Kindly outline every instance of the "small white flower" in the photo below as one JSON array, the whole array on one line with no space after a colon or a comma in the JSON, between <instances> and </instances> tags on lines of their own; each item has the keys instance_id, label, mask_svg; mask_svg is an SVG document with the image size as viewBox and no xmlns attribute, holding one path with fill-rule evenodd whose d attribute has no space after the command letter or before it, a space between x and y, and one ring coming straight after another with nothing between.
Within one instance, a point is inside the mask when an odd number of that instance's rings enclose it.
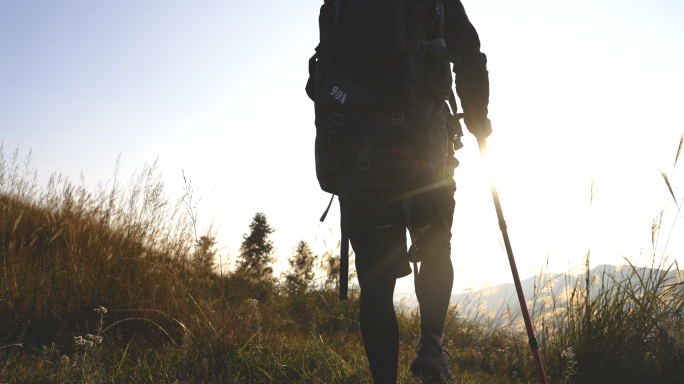
<instances>
[{"instance_id":1,"label":"small white flower","mask_svg":"<svg viewBox=\"0 0 684 384\"><path fill-rule=\"evenodd\" d=\"M565 358L570 359L574 358L575 354L573 352L571 347L568 347L568 349L563 351L562 350L561 357Z\"/></svg>"},{"instance_id":2,"label":"small white flower","mask_svg":"<svg viewBox=\"0 0 684 384\"><path fill-rule=\"evenodd\" d=\"M80 336L76 336L74 339L74 342L76 346L82 346L86 344L87 342L87 340L83 339L84 338Z\"/></svg>"},{"instance_id":3,"label":"small white flower","mask_svg":"<svg viewBox=\"0 0 684 384\"><path fill-rule=\"evenodd\" d=\"M98 344L102 343L103 338L100 336L90 335L92 334L87 334L86 336L86 340L87 339Z\"/></svg>"},{"instance_id":4,"label":"small white flower","mask_svg":"<svg viewBox=\"0 0 684 384\"><path fill-rule=\"evenodd\" d=\"M96 312L100 314L103 315L107 313L107 309L105 307L101 306L99 308L95 309L95 313Z\"/></svg>"},{"instance_id":5,"label":"small white flower","mask_svg":"<svg viewBox=\"0 0 684 384\"><path fill-rule=\"evenodd\" d=\"M74 338L74 342L77 347L79 346L83 346L87 348L91 348L94 347L94 342L83 338L84 337L78 336ZM86 339L87 338L93 335L86 335Z\"/></svg>"}]
</instances>

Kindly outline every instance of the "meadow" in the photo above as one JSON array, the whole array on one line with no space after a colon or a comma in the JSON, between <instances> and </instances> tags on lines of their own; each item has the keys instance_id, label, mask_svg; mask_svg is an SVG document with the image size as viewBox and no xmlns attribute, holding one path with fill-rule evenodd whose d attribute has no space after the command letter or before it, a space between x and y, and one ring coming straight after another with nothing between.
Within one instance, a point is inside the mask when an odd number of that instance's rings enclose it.
<instances>
[{"instance_id":1,"label":"meadow","mask_svg":"<svg viewBox=\"0 0 684 384\"><path fill-rule=\"evenodd\" d=\"M45 186L39 186L29 157L21 159L17 152L7 157L0 152L0 382L17 383L371 383L358 323L358 288L352 285L348 302L337 301L337 247L316 258L301 242L286 276L275 276L267 269L240 268L219 272L216 266L224 256L216 248L216 230L199 231L190 186L179 200L167 194L156 164L146 166L128 181L114 180L91 189L55 174ZM542 273L530 306L549 383L684 383L684 286L678 264L662 258L647 271L630 264L621 274L593 275L589 250L585 260L586 272L557 292L549 283L549 272ZM526 337L513 307L489 313L464 304L451 306L445 327L444 344L456 383L538 383ZM405 302L397 308L401 334L400 383L420 383L408 370L419 340L419 315ZM659 222L653 225L654 257L659 235ZM255 247L245 243L236 258L253 252Z\"/></svg>"}]
</instances>

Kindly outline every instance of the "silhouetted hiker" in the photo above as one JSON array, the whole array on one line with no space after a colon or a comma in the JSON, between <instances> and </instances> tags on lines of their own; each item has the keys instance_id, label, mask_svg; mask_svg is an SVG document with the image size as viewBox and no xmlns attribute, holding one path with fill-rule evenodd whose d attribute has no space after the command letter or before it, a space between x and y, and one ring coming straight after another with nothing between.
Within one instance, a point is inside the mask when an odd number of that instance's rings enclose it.
<instances>
[{"instance_id":1,"label":"silhouetted hiker","mask_svg":"<svg viewBox=\"0 0 684 384\"><path fill-rule=\"evenodd\" d=\"M459 164L452 154L461 147L461 130L452 89L451 63L456 76L456 88L465 113L465 121L470 132L486 138L492 131L487 115L489 86L485 55L480 52L479 37L467 17L460 0L325 0L319 19L321 42L309 63L310 77L306 87L308 96L315 101L316 123L315 155L317 176L322 189L340 197L342 239L341 252L340 299L346 300L348 244L350 240L356 255L356 266L361 290L360 315L362 337L375 383L397 383L399 332L393 305L393 295L396 279L411 274L410 262L414 263L415 280L421 318L421 337L416 358L411 365L412 373L429 377L429 382L453 381L440 344L454 277L450 254L451 229L455 204L454 168ZM412 245L407 251L406 228L411 235ZM418 274L417 261L422 264Z\"/></svg>"}]
</instances>

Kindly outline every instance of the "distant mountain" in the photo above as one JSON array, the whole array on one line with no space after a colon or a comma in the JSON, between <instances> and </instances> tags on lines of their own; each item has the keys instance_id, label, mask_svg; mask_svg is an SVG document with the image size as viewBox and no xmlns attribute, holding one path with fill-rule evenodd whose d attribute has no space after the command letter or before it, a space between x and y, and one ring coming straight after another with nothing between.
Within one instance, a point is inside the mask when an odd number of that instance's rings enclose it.
<instances>
[{"instance_id":1,"label":"distant mountain","mask_svg":"<svg viewBox=\"0 0 684 384\"><path fill-rule=\"evenodd\" d=\"M550 272L525 279L521 283L529 311L547 310L554 305L552 300L555 296L555 307L564 308L572 292L574 286L583 290L587 284L587 272L572 275L564 274L555 274ZM492 316L504 314L510 309L512 318L520 317L520 306L513 282L467 292L453 294L449 303L462 306L461 313L470 317L487 315ZM611 265L600 265L589 270L590 291L593 298L603 289L609 289L617 283L640 285L642 280L648 286L660 280L665 285L675 283L678 279L676 270L666 271L659 269L637 267L636 272L628 265L615 266ZM680 270L680 280L684 272Z\"/></svg>"}]
</instances>

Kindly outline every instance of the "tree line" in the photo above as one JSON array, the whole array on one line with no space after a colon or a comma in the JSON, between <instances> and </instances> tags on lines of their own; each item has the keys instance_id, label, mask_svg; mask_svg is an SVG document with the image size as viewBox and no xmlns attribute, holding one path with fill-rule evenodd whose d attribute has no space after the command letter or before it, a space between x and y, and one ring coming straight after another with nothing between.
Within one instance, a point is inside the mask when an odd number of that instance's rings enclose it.
<instances>
[{"instance_id":1,"label":"tree line","mask_svg":"<svg viewBox=\"0 0 684 384\"><path fill-rule=\"evenodd\" d=\"M268 223L268 218L263 212L256 212L249 226L249 231L243 234L243 240L239 249L238 259L234 273L250 276L257 279L274 279L273 272L273 267L275 248L273 241L269 238L276 230ZM303 292L314 281L315 275L314 268L321 257L315 254L308 243L304 240L300 240L296 245L292 256L288 259L289 269L282 274L283 282L287 291L291 293ZM205 271L209 272L215 268L216 241L213 237L202 236L197 243L197 252L196 259ZM336 285L339 268L339 255L332 255L329 251L323 258L321 268L325 274L325 285Z\"/></svg>"}]
</instances>

